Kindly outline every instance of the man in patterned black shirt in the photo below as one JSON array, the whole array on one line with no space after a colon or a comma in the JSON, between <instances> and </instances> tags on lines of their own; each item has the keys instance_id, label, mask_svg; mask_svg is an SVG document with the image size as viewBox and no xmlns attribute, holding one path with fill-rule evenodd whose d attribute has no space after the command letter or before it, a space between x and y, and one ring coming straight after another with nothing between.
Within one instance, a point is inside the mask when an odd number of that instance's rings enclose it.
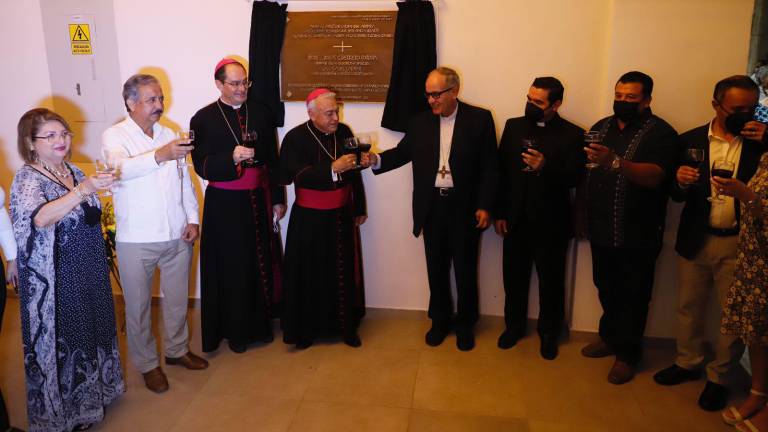
<instances>
[{"instance_id":1,"label":"man in patterned black shirt","mask_svg":"<svg viewBox=\"0 0 768 432\"><path fill-rule=\"evenodd\" d=\"M602 136L602 144L594 143L585 148L589 161L598 165L587 172L587 219L592 252L593 280L597 288L603 311L599 326L601 341L585 346L581 353L588 357L603 357L616 354L616 359L607 380L614 384L624 384L633 378L642 353L642 342L653 285L655 263L661 248L668 195L668 183L673 178L678 148L678 134L668 123L653 114L650 108L653 79L642 72L628 72L619 79L615 86L614 115L601 120L591 128Z\"/></svg>"}]
</instances>

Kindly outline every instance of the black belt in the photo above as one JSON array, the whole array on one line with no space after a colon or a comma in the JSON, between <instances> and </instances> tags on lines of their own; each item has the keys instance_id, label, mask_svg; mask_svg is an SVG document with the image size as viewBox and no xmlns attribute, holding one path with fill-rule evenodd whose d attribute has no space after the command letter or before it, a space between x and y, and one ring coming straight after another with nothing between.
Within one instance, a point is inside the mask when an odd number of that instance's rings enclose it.
<instances>
[{"instance_id":1,"label":"black belt","mask_svg":"<svg viewBox=\"0 0 768 432\"><path fill-rule=\"evenodd\" d=\"M435 187L435 189L437 193L440 197L446 197L450 195L452 191L453 188L439 187Z\"/></svg>"},{"instance_id":2,"label":"black belt","mask_svg":"<svg viewBox=\"0 0 768 432\"><path fill-rule=\"evenodd\" d=\"M710 234L715 236L722 237L726 237L738 235L740 229L736 228L731 228L725 229L708 226L706 231Z\"/></svg>"}]
</instances>

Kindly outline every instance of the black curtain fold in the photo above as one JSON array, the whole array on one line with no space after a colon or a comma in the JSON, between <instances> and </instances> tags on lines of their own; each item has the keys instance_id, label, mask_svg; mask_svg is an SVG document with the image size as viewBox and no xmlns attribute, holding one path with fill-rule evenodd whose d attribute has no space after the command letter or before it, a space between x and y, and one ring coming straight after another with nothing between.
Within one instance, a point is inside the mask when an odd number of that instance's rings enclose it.
<instances>
[{"instance_id":1,"label":"black curtain fold","mask_svg":"<svg viewBox=\"0 0 768 432\"><path fill-rule=\"evenodd\" d=\"M281 101L279 75L280 59L284 36L287 14L286 10L287 4L282 5L269 1L253 1L249 49L249 78L253 84L249 93L249 98L263 103L271 112L276 122L276 126L283 126L285 114L284 103Z\"/></svg>"},{"instance_id":2,"label":"black curtain fold","mask_svg":"<svg viewBox=\"0 0 768 432\"><path fill-rule=\"evenodd\" d=\"M396 26L392 68L390 82L381 123L384 128L404 132L413 114L429 109L424 93L424 83L429 72L436 67L436 36L434 10L431 1L408 1L397 3L398 11Z\"/></svg>"}]
</instances>

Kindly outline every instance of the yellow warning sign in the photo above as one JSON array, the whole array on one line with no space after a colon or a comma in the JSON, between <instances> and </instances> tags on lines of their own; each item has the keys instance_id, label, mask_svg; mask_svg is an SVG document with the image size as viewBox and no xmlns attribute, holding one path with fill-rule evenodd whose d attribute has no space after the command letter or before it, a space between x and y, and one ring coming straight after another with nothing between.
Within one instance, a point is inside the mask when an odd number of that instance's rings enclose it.
<instances>
[{"instance_id":1,"label":"yellow warning sign","mask_svg":"<svg viewBox=\"0 0 768 432\"><path fill-rule=\"evenodd\" d=\"M69 29L70 39L72 43L81 42L90 42L90 33L88 24L69 24Z\"/></svg>"},{"instance_id":2,"label":"yellow warning sign","mask_svg":"<svg viewBox=\"0 0 768 432\"><path fill-rule=\"evenodd\" d=\"M78 23L80 24L69 24L69 33L71 45L71 51L73 55L92 55L92 49L90 32L88 24Z\"/></svg>"}]
</instances>

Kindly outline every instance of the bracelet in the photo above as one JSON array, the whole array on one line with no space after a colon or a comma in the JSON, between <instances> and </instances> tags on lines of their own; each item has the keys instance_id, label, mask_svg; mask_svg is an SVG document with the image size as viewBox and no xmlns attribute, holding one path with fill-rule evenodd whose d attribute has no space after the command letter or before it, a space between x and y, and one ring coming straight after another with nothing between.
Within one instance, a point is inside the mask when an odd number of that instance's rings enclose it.
<instances>
[{"instance_id":1,"label":"bracelet","mask_svg":"<svg viewBox=\"0 0 768 432\"><path fill-rule=\"evenodd\" d=\"M72 190L79 198L81 202L86 200L90 194L84 194L82 190L81 189L81 185L83 184L79 184L72 189Z\"/></svg>"}]
</instances>

